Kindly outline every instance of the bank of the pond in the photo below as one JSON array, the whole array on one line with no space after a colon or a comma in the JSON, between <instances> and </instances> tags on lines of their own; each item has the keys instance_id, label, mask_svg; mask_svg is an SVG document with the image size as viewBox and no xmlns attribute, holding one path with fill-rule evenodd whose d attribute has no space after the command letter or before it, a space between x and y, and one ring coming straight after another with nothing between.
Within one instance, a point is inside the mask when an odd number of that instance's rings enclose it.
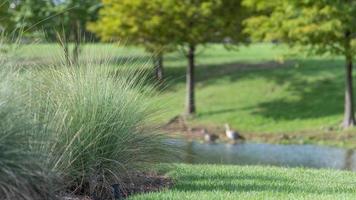
<instances>
[{"instance_id":1,"label":"bank of the pond","mask_svg":"<svg viewBox=\"0 0 356 200\"><path fill-rule=\"evenodd\" d=\"M210 200L248 199L324 199L355 199L356 195L356 173L347 171L327 170L317 170L297 168L283 168L271 167L249 166L208 165L194 165L178 164L172 171L167 174L174 179L175 185L170 189L166 189L160 192L151 193L131 196L129 200L156 200L160 199L195 200L200 199Z\"/></svg>"},{"instance_id":2,"label":"bank of the pond","mask_svg":"<svg viewBox=\"0 0 356 200\"><path fill-rule=\"evenodd\" d=\"M283 133L265 133L243 132L238 132L242 135L246 142L252 142L274 144L292 144L303 145L308 144L324 146L337 147L352 149L356 149L356 135L353 129L345 130L344 131L329 129L331 130L317 131L311 131ZM164 127L163 131L167 132L174 137L181 138L191 141L204 141L204 136L201 130L204 130L211 134L217 135L216 143L227 143L232 142L225 136L225 130L223 126L215 126L210 124L204 125L205 124L195 125L190 124L181 116L177 116L171 119Z\"/></svg>"}]
</instances>

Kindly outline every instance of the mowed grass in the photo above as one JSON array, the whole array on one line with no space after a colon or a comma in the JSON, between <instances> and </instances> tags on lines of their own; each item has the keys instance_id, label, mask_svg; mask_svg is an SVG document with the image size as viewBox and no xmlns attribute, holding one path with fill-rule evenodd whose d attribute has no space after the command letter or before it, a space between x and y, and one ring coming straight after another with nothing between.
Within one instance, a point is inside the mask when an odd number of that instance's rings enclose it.
<instances>
[{"instance_id":1,"label":"mowed grass","mask_svg":"<svg viewBox=\"0 0 356 200\"><path fill-rule=\"evenodd\" d=\"M171 189L167 189L160 192L137 195L128 198L131 200L156 200L160 199L173 200L195 200L199 199L210 200L225 200L246 199L250 200L273 199L302 199L323 200L328 199L332 200L341 199L355 199L356 195L356 174L351 172L330 170L316 170L296 168L291 169L285 168L250 166L200 165L186 165L180 164L172 171L168 175L174 179L174 185Z\"/></svg>"},{"instance_id":2,"label":"mowed grass","mask_svg":"<svg viewBox=\"0 0 356 200\"><path fill-rule=\"evenodd\" d=\"M342 58L328 56L320 57L306 57L302 54L297 54L286 47L262 44L241 48L237 51L228 51L221 46L208 46L198 54L196 74L197 81L196 90L196 97L197 115L191 120L194 125L218 126L222 128L224 123L230 123L232 127L246 134L251 133L257 134L262 133L279 133L324 131L331 128L338 129L343 117L344 83L344 62ZM171 54L166 59L166 68L169 85L166 93L167 97L165 101L172 109L171 113L175 115L183 112L185 99L185 61L180 63L177 54Z\"/></svg>"},{"instance_id":3,"label":"mowed grass","mask_svg":"<svg viewBox=\"0 0 356 200\"><path fill-rule=\"evenodd\" d=\"M295 52L282 45L278 46L270 44L256 44L248 47L241 47L236 50L227 50L221 45L210 45L199 48L197 52L196 85L196 99L197 113L194 118L190 121L193 125L222 127L224 123L229 123L234 128L245 134L271 134L309 132L321 132L332 129L337 130L342 120L343 114L344 84L344 62L342 58L329 56L317 57L305 57L302 52ZM166 106L167 111L162 120L166 122L173 117L184 112L186 59L179 51L166 55L164 59L166 80L165 89L159 97L159 101ZM151 71L150 56L140 48L134 47L118 47L114 45L100 44L91 44L83 47L83 56L93 55L99 59L103 58L112 64L113 68L117 68L124 63L148 64L146 69ZM53 56L54 52L60 53L54 44L34 45L25 46L22 50L24 59L37 60Z\"/></svg>"}]
</instances>

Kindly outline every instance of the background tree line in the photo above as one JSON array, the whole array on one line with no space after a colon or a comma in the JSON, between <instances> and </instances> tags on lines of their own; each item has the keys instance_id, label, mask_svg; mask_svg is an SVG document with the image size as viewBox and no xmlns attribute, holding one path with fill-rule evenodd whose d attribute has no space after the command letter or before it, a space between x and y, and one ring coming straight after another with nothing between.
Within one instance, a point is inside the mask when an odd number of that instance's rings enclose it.
<instances>
[{"instance_id":1,"label":"background tree line","mask_svg":"<svg viewBox=\"0 0 356 200\"><path fill-rule=\"evenodd\" d=\"M14 32L21 34L24 37L33 35L43 37L44 40L52 42L55 41L61 44L67 64L73 65L77 62L80 49L80 43L86 39L92 40L93 38L91 33L86 29L86 25L89 21L93 21L97 19L97 13L100 7L100 0L5 0L0 9L0 26L7 34ZM71 50L69 44L71 43L74 44Z\"/></svg>"}]
</instances>

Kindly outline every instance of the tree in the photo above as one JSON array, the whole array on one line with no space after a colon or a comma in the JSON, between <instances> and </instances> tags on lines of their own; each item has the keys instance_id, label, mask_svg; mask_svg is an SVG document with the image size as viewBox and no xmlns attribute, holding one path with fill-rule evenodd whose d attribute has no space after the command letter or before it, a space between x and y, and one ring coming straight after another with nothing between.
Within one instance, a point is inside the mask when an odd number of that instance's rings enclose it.
<instances>
[{"instance_id":1,"label":"tree","mask_svg":"<svg viewBox=\"0 0 356 200\"><path fill-rule=\"evenodd\" d=\"M240 42L244 36L242 33L241 23L242 19L245 15L242 9L240 9L240 1L222 0L188 0L186 1L180 1L176 2L172 1L167 1L162 5L165 9L170 11L171 17L169 19L171 22L169 27L174 30L176 44L186 50L186 56L188 60L188 64L186 76L187 85L186 108L186 114L192 114L196 112L195 99L195 59L196 49L198 45L205 44L211 42L221 42L227 39L230 39L235 42Z\"/></svg>"},{"instance_id":2,"label":"tree","mask_svg":"<svg viewBox=\"0 0 356 200\"><path fill-rule=\"evenodd\" d=\"M186 113L189 115L196 112L195 101L195 56L197 46L211 42L221 42L228 38L234 41L238 41L241 37L241 20L242 14L239 0L171 0L152 0L148 1L142 0L102 0L104 5L100 15L99 20L94 29L103 39L126 39L132 42L144 45L147 48L156 50L161 48L172 47L179 48L183 50L188 62L186 77L187 85Z\"/></svg>"},{"instance_id":3,"label":"tree","mask_svg":"<svg viewBox=\"0 0 356 200\"><path fill-rule=\"evenodd\" d=\"M149 51L152 55L155 68L155 74L157 81L163 81L163 59L164 53L172 49L170 46L173 34L170 33L171 29L168 29L169 25L169 21L163 18L168 15L166 10L163 10L161 6L162 0L102 0L103 6L99 13L99 20L90 24L88 28L99 36L104 41L122 40L131 44L143 46L148 53Z\"/></svg>"},{"instance_id":4,"label":"tree","mask_svg":"<svg viewBox=\"0 0 356 200\"><path fill-rule=\"evenodd\" d=\"M62 43L67 61L73 62L70 64L77 64L80 50L80 42L85 39L84 37L86 30L86 24L97 19L97 12L100 7L99 0L64 0L58 1L53 0L56 2L54 7L55 13L58 16L56 20L56 26L60 33L59 37L62 37L61 45ZM72 52L72 58L70 58L68 47L68 42L73 42L74 46Z\"/></svg>"},{"instance_id":5,"label":"tree","mask_svg":"<svg viewBox=\"0 0 356 200\"><path fill-rule=\"evenodd\" d=\"M45 29L48 39L59 41L63 48L65 57L68 64L73 64L77 63L79 52L79 48L80 42L85 32L86 23L91 20L95 20L97 11L100 5L98 0L43 0L13 0L14 8L13 17L17 28L20 28L28 32L32 32ZM71 57L69 51L69 45L70 41L74 43L73 53Z\"/></svg>"},{"instance_id":6,"label":"tree","mask_svg":"<svg viewBox=\"0 0 356 200\"><path fill-rule=\"evenodd\" d=\"M243 4L257 12L255 16L251 17L245 21L245 31L250 35L252 39L259 40L270 41L277 40L288 44L292 46L298 46L306 48L315 54L320 54L329 53L343 56L346 62L345 67L345 93L344 118L342 126L346 128L355 125L353 88L352 79L352 68L354 55L356 51L356 29L355 25L356 19L356 1L348 0L306 0L302 1L292 0L277 0L273 1L253 0L244 0Z\"/></svg>"}]
</instances>

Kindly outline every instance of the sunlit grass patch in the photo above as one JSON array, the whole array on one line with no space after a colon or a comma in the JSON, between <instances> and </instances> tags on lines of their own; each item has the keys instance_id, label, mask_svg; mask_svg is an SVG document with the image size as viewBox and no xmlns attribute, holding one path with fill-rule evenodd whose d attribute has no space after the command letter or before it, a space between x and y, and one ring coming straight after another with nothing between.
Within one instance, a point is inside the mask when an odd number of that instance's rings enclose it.
<instances>
[{"instance_id":1,"label":"sunlit grass patch","mask_svg":"<svg viewBox=\"0 0 356 200\"><path fill-rule=\"evenodd\" d=\"M248 166L201 165L178 165L172 170L170 174L174 179L175 184L173 188L158 192L134 196L130 198L136 200L143 199L147 200L166 199L172 200L177 199L183 199L187 200L192 199L232 199L303 199L354 199L356 192L356 174L352 172L327 170L317 170L297 168L284 168L270 167Z\"/></svg>"}]
</instances>

